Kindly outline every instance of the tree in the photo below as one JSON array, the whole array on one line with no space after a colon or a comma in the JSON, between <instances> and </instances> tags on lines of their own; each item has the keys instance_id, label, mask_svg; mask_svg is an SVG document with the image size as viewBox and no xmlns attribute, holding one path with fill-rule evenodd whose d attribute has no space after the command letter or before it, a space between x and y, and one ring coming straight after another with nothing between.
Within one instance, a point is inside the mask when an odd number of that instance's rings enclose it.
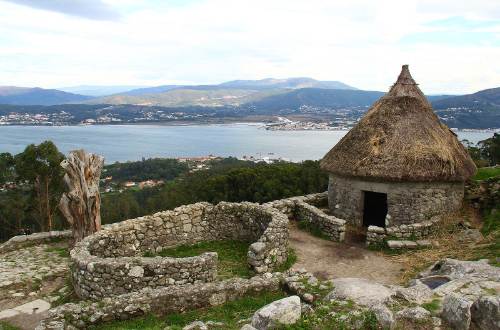
<instances>
[{"instance_id":1,"label":"tree","mask_svg":"<svg viewBox=\"0 0 500 330\"><path fill-rule=\"evenodd\" d=\"M36 206L36 219L42 231L52 230L54 225L53 220L62 191L63 187L63 170L60 165L64 156L51 141L46 141L37 146L33 144L27 146L23 152L15 156L15 167L18 181L31 183L33 190L33 195Z\"/></svg>"},{"instance_id":2,"label":"tree","mask_svg":"<svg viewBox=\"0 0 500 330\"><path fill-rule=\"evenodd\" d=\"M14 165L15 165L14 157L9 153L0 153L0 184L2 184L6 182L13 181L15 177Z\"/></svg>"},{"instance_id":3,"label":"tree","mask_svg":"<svg viewBox=\"0 0 500 330\"><path fill-rule=\"evenodd\" d=\"M91 153L87 153L83 150L71 151L67 158L61 163L61 167L65 170L64 181L68 189L62 196L59 205L60 209L72 227L73 237L75 243L81 240L85 237L101 229L101 222L100 207L101 202L99 190L99 181L105 158Z\"/></svg>"},{"instance_id":4,"label":"tree","mask_svg":"<svg viewBox=\"0 0 500 330\"><path fill-rule=\"evenodd\" d=\"M500 133L494 133L494 136L488 139L479 142L478 145L481 151L482 156L489 161L490 165L493 166L500 163Z\"/></svg>"}]
</instances>

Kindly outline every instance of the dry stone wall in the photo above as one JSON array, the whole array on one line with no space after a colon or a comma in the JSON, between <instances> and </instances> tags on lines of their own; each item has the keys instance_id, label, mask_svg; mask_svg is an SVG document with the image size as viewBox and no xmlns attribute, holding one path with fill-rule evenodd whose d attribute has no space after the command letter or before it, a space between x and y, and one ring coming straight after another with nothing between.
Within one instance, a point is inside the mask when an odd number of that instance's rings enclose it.
<instances>
[{"instance_id":1,"label":"dry stone wall","mask_svg":"<svg viewBox=\"0 0 500 330\"><path fill-rule=\"evenodd\" d=\"M35 233L30 235L22 235L14 236L4 243L0 245L0 253L4 253L8 252L24 247L60 239L69 239L73 236L70 230L65 231L55 231Z\"/></svg>"},{"instance_id":2,"label":"dry stone wall","mask_svg":"<svg viewBox=\"0 0 500 330\"><path fill-rule=\"evenodd\" d=\"M367 236L366 243L369 247L369 245L378 244L382 243L389 238L402 239L406 239L419 240L428 236L431 232L434 226L440 221L440 217L436 216L427 221L408 225L393 226L385 228L374 226L369 226L367 230Z\"/></svg>"},{"instance_id":3,"label":"dry stone wall","mask_svg":"<svg viewBox=\"0 0 500 330\"><path fill-rule=\"evenodd\" d=\"M220 305L251 294L268 291L276 291L280 289L280 273L270 274L266 274L247 279L236 278L218 282L192 284L163 288L146 288L138 292L134 292L104 299L98 302L84 302L76 304L70 303L50 310L47 318L41 321L36 330L59 329L86 329L93 325L114 320L122 320L149 314L162 315L194 309Z\"/></svg>"},{"instance_id":4,"label":"dry stone wall","mask_svg":"<svg viewBox=\"0 0 500 330\"><path fill-rule=\"evenodd\" d=\"M327 214L318 207L316 206L328 205L327 196L328 198L327 192L323 193L319 193L289 198L275 201L265 204L277 209L296 221L305 221L309 222L319 230L333 241L343 242L345 237L346 221Z\"/></svg>"},{"instance_id":5,"label":"dry stone wall","mask_svg":"<svg viewBox=\"0 0 500 330\"><path fill-rule=\"evenodd\" d=\"M83 298L97 299L139 290L146 287L154 288L215 281L217 273L217 254L208 252L198 256L186 258L154 257L144 257L145 253L156 253L164 249L186 244L193 244L204 241L229 240L240 240L252 242L248 254L248 265L258 273L270 271L287 260L288 248L288 218L277 210L270 207L251 203L230 203L222 202L214 206L208 203L199 203L182 206L173 210L161 212L152 215L124 221L111 225L79 242L71 252L73 281L76 293Z\"/></svg>"}]
</instances>

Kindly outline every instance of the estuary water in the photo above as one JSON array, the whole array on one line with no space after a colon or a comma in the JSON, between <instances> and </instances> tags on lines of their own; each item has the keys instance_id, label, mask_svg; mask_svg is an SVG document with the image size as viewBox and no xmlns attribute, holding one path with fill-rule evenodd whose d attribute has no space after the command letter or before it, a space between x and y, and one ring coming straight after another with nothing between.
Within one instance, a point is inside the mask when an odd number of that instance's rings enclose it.
<instances>
[{"instance_id":1,"label":"estuary water","mask_svg":"<svg viewBox=\"0 0 500 330\"><path fill-rule=\"evenodd\" d=\"M348 131L270 131L264 129L261 124L237 124L170 126L162 125L105 125L83 126L0 126L0 152L20 153L27 145L33 143L37 144L46 140L52 140L64 154L72 150L82 148L88 151L104 155L106 163L138 160L142 158L161 157L192 157L209 155L242 157L243 156L282 158L293 161L322 158L328 150L345 135ZM474 143L492 136L493 132L481 132L457 131L459 139L467 139Z\"/></svg>"}]
</instances>

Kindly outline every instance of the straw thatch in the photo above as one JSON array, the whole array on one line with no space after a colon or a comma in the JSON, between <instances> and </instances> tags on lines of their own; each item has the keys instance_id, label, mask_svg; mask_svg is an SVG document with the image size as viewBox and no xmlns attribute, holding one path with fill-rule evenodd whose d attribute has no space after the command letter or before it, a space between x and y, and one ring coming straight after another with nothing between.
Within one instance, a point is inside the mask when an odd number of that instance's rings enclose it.
<instances>
[{"instance_id":1,"label":"straw thatch","mask_svg":"<svg viewBox=\"0 0 500 330\"><path fill-rule=\"evenodd\" d=\"M439 121L430 104L411 76L407 65L404 65L397 81L386 95L379 99L353 129L336 145L325 155L321 162L322 169L338 175L360 177L370 180L395 181L463 181L474 175L476 168L466 150L451 130Z\"/></svg>"}]
</instances>

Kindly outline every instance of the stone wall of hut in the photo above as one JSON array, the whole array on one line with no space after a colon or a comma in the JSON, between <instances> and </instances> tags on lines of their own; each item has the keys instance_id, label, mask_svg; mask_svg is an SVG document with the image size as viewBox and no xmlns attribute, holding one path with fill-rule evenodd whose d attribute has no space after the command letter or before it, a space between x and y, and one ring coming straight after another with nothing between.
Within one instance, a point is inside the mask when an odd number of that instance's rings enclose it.
<instances>
[{"instance_id":1,"label":"stone wall of hut","mask_svg":"<svg viewBox=\"0 0 500 330\"><path fill-rule=\"evenodd\" d=\"M328 195L329 208L336 217L344 219L352 224L361 226L363 223L364 191L369 191L387 194L388 212L386 219L386 227L414 224L427 221L436 216L448 213L461 207L464 195L464 184L460 182L431 182L427 183L405 182L373 182L350 178L341 177L330 173Z\"/></svg>"}]
</instances>

